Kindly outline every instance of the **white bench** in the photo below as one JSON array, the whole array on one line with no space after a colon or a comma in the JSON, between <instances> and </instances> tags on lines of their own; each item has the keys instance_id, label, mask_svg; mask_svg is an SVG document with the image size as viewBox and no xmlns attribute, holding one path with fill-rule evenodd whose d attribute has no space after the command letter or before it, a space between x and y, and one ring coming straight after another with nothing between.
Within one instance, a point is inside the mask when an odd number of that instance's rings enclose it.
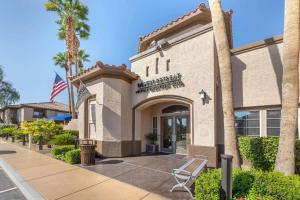
<instances>
[{"instance_id":1,"label":"white bench","mask_svg":"<svg viewBox=\"0 0 300 200\"><path fill-rule=\"evenodd\" d=\"M207 159L203 159L193 158L177 169L173 169L172 175L173 175L177 183L170 191L171 193L176 188L182 188L188 192L193 199L193 195L189 188L188 189L187 185L189 181L193 181L194 182L195 180L199 175L204 170L206 166L208 161Z\"/></svg>"}]
</instances>

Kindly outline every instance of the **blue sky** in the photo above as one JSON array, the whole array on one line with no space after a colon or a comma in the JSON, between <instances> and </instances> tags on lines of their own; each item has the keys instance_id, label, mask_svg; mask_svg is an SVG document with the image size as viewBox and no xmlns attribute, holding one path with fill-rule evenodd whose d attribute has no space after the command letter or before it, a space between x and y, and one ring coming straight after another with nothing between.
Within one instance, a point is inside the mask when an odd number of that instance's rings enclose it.
<instances>
[{"instance_id":1,"label":"blue sky","mask_svg":"<svg viewBox=\"0 0 300 200\"><path fill-rule=\"evenodd\" d=\"M54 23L58 15L45 11L43 5L45 0L7 0L2 2L0 9L0 63L4 68L6 79L11 82L20 93L21 97L20 103L32 102L49 101L49 96L55 75L54 71L58 72L64 78L64 71L53 65L52 57L58 52L65 51L65 45L64 41L59 41L56 35L58 26ZM81 1L89 7L89 24L91 28L90 38L86 41L81 41L81 46L91 57L90 62L85 64L86 68L94 65L96 61L100 60L105 63L118 65L124 63L130 66L129 57L136 54L138 42L138 37L148 33L183 15L188 12L193 10L202 2L208 4L207 1L193 0L83 0ZM276 35L282 34L283 28L284 1L264 0L223 0L223 6L224 10L233 9L233 24L234 46L237 47ZM56 101L67 102L67 92L65 91L56 97Z\"/></svg>"}]
</instances>

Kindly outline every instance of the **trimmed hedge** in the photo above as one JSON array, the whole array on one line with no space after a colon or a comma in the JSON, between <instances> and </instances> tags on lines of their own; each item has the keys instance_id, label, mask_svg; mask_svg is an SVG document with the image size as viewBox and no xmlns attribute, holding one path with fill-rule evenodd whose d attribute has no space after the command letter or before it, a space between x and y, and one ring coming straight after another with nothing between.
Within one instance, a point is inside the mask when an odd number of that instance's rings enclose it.
<instances>
[{"instance_id":1,"label":"trimmed hedge","mask_svg":"<svg viewBox=\"0 0 300 200\"><path fill-rule=\"evenodd\" d=\"M80 149L74 149L76 150L67 151L69 152L65 153L65 161L70 164L79 164L81 162L80 157Z\"/></svg>"},{"instance_id":2,"label":"trimmed hedge","mask_svg":"<svg viewBox=\"0 0 300 200\"><path fill-rule=\"evenodd\" d=\"M250 137L244 136L246 137L239 137L238 142L239 140L239 148L241 156L244 160L246 160L250 161L254 168L260 170L267 171L271 171L274 169L279 142L279 138L273 137L266 138L264 137ZM296 164L296 173L300 173L300 140L296 140L296 150L295 154Z\"/></svg>"},{"instance_id":3,"label":"trimmed hedge","mask_svg":"<svg viewBox=\"0 0 300 200\"><path fill-rule=\"evenodd\" d=\"M78 138L79 136L79 131L69 130L64 130L60 133L63 134L70 134Z\"/></svg>"},{"instance_id":4,"label":"trimmed hedge","mask_svg":"<svg viewBox=\"0 0 300 200\"><path fill-rule=\"evenodd\" d=\"M64 160L65 158L65 154L69 151L73 150L76 148L72 145L67 145L63 146L58 146L51 149L51 153L52 157L55 157L53 158Z\"/></svg>"},{"instance_id":5,"label":"trimmed hedge","mask_svg":"<svg viewBox=\"0 0 300 200\"><path fill-rule=\"evenodd\" d=\"M267 172L251 170L251 171L234 170L233 175L233 195L234 199L241 199L239 198L252 199L285 200L289 200L300 199L300 177L295 175L289 177L277 172ZM196 199L199 200L219 200L221 196L220 194L221 188L221 173L219 169L214 169L200 175L200 177L196 181L195 187Z\"/></svg>"},{"instance_id":6,"label":"trimmed hedge","mask_svg":"<svg viewBox=\"0 0 300 200\"><path fill-rule=\"evenodd\" d=\"M273 138L253 137L239 137L239 148L241 156L244 159L250 161L254 168L266 171L270 171L273 170L275 163L278 147L279 142L278 138Z\"/></svg>"},{"instance_id":7,"label":"trimmed hedge","mask_svg":"<svg viewBox=\"0 0 300 200\"><path fill-rule=\"evenodd\" d=\"M56 145L70 145L74 144L74 142L76 138L75 136L70 134L71 133L63 133L65 134L55 135L53 138L50 143Z\"/></svg>"}]
</instances>

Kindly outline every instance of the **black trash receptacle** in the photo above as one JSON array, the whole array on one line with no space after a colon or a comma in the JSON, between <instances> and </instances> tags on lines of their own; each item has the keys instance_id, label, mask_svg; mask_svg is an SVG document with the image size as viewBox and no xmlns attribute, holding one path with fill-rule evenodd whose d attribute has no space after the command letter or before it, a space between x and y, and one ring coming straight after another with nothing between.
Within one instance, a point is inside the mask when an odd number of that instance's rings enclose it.
<instances>
[{"instance_id":1,"label":"black trash receptacle","mask_svg":"<svg viewBox=\"0 0 300 200\"><path fill-rule=\"evenodd\" d=\"M81 164L85 166L92 165L96 164L95 163L95 146L93 140L85 139L80 141L81 159Z\"/></svg>"}]
</instances>

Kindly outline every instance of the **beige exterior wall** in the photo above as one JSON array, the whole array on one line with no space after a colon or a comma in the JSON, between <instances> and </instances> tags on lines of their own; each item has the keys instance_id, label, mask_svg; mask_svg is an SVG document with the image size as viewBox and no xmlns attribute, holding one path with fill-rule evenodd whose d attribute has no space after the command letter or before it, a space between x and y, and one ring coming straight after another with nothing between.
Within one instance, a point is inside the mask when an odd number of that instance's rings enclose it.
<instances>
[{"instance_id":1,"label":"beige exterior wall","mask_svg":"<svg viewBox=\"0 0 300 200\"><path fill-rule=\"evenodd\" d=\"M277 105L281 104L281 95L282 73L282 62L281 58L282 52L282 43L268 46L250 51L232 56L233 80L233 89L234 105L236 108L247 107L255 107L262 106Z\"/></svg>"},{"instance_id":2,"label":"beige exterior wall","mask_svg":"<svg viewBox=\"0 0 300 200\"><path fill-rule=\"evenodd\" d=\"M210 166L216 166L218 162L217 158L222 151L224 140L221 85L218 69L218 62L211 23L204 26L195 26L175 35L165 38L168 43L166 48L160 49L150 48L130 58L132 71L139 75L138 80L129 83L120 79L112 78L100 78L86 83L87 88L96 98L96 138L90 138L101 142L96 148L110 156L117 152L105 152L111 145L116 145L115 149L122 152L124 145L133 149L126 149L126 155L130 155L130 152L145 152L147 142L145 135L152 132L152 117L158 117L157 125L158 137L157 144L161 145L160 138L162 134L161 127L162 108L172 105L185 105L189 107L190 129L188 140L188 153L205 155L209 157ZM260 136L267 137L267 110L271 108L279 108L281 103L282 61L281 56L282 43L277 37L276 41L266 43L260 42L232 50L233 96L235 110L260 110ZM154 92L149 92L136 93L139 83L172 75L181 74L184 87L167 89ZM79 107L79 117L78 121L80 133L80 138L84 138L86 117L84 103ZM209 99L204 105L199 93L203 88ZM146 75L146 67L149 67L149 76ZM158 59L158 73L156 73L156 63ZM169 70L165 69L169 60Z\"/></svg>"},{"instance_id":3,"label":"beige exterior wall","mask_svg":"<svg viewBox=\"0 0 300 200\"><path fill-rule=\"evenodd\" d=\"M132 121L131 100L130 83L119 79L102 78L86 83L86 85L91 94L96 96L96 137L91 139L102 141L124 141L132 139ZM80 138L84 138L85 128L85 106L83 102L79 108L79 120L78 118L79 126Z\"/></svg>"},{"instance_id":4,"label":"beige exterior wall","mask_svg":"<svg viewBox=\"0 0 300 200\"><path fill-rule=\"evenodd\" d=\"M86 83L86 85L91 94L96 96L96 131L97 133L96 138L92 138L94 139L102 141L103 139L103 132L102 114L103 94L103 83L102 79L97 79L99 80L96 80ZM86 130L85 129L85 121L86 123L85 114L85 104L83 103L79 106L78 110L79 114L78 116L79 132L79 137L84 139Z\"/></svg>"},{"instance_id":5,"label":"beige exterior wall","mask_svg":"<svg viewBox=\"0 0 300 200\"><path fill-rule=\"evenodd\" d=\"M132 66L131 70L140 76L140 80L133 82L132 87L132 105L135 106L144 101L150 98L168 95L173 95L190 99L193 103L193 108L192 113L194 125L192 129L193 145L210 146L216 146L215 129L215 74L215 61L214 40L213 33L211 29L211 25L193 29L192 32L186 33L170 40L169 43L173 44L171 47L159 52L150 53L147 55L137 59L138 56L131 58ZM156 92L147 92L138 94L134 93L137 89L137 85L141 80L145 81L176 74L181 73L183 82L186 87L178 88L173 88ZM199 93L203 89L208 95L210 99L208 104L203 105ZM157 57L159 60L159 73L155 75L155 65ZM170 71L166 71L166 62L169 58L170 62ZM136 139L140 139L141 132L135 131ZM146 67L149 66L149 77L146 77ZM191 36L192 33L197 35Z\"/></svg>"},{"instance_id":6,"label":"beige exterior wall","mask_svg":"<svg viewBox=\"0 0 300 200\"><path fill-rule=\"evenodd\" d=\"M25 121L34 121L35 119L33 117L33 108L31 108L26 107L22 108L23 111L21 112L25 113L23 115L22 122Z\"/></svg>"}]
</instances>

